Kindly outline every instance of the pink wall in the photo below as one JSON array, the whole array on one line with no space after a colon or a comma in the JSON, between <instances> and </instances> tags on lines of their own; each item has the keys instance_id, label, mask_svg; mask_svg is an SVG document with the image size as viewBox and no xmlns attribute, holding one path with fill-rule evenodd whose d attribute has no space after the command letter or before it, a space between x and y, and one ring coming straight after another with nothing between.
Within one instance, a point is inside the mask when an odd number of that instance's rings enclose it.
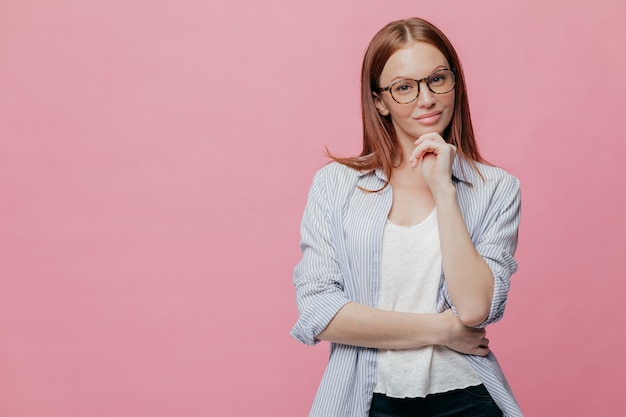
<instances>
[{"instance_id":1,"label":"pink wall","mask_svg":"<svg viewBox=\"0 0 626 417\"><path fill-rule=\"evenodd\" d=\"M290 272L298 259L299 222L312 175L323 163L324 144L343 154L359 151L358 72L363 51L374 32L390 20L419 14L440 26L456 44L465 65L476 128L484 154L522 179L524 200L519 263L505 320L491 329L490 337L527 416L621 416L625 361L619 351L626 341L621 306L624 293L624 196L626 119L623 102L626 91L625 7L620 0L593 2L550 1L500 2L483 0L454 2L376 1L312 2L276 0L262 2L173 0L5 0L0 3L0 405L0 415L9 417L148 416L305 416L327 359L327 345L308 349L287 336L296 315Z\"/></svg>"}]
</instances>

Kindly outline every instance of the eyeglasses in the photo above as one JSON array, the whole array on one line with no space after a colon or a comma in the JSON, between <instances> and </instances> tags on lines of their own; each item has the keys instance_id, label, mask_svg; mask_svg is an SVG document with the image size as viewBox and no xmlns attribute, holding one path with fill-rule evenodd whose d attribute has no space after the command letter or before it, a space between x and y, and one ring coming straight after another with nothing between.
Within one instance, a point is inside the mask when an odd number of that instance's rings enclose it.
<instances>
[{"instance_id":1,"label":"eyeglasses","mask_svg":"<svg viewBox=\"0 0 626 417\"><path fill-rule=\"evenodd\" d=\"M436 94L445 94L453 90L455 85L455 76L453 71L449 69L442 69L434 72L428 76L419 80L409 79L405 79L397 81L388 86L383 88L379 88L379 92L389 91L394 101L400 104L407 104L416 100L420 92L420 83L425 82L429 90Z\"/></svg>"}]
</instances>

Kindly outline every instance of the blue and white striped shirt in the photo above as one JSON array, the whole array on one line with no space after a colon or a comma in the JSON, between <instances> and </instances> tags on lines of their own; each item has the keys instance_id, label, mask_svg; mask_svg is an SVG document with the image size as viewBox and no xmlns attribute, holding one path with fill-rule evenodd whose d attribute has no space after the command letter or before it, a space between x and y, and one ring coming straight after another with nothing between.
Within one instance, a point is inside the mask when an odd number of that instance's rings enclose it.
<instances>
[{"instance_id":1,"label":"blue and white striped shirt","mask_svg":"<svg viewBox=\"0 0 626 417\"><path fill-rule=\"evenodd\" d=\"M378 193L365 192L358 188L377 190L383 186L385 178L382 170L360 172L335 162L324 167L316 174L310 191L301 226L301 242L302 258L294 270L294 279L299 317L291 332L293 337L306 344L312 345L320 341L315 338L345 304L351 301L376 307L379 296L382 232L392 203L392 188L388 186ZM513 255L516 247L521 204L519 180L499 168L477 164L484 180L471 168L468 162L457 157L454 162L452 172L459 205L471 238L476 248L493 271L495 287L490 314L480 328L501 319L505 306L511 277L518 267ZM312 407L309 417L364 417L368 415L376 377L377 349L331 343L331 355ZM466 356L505 417L523 416L494 355L490 353L487 357ZM453 307L442 275L438 299L438 312Z\"/></svg>"}]
</instances>

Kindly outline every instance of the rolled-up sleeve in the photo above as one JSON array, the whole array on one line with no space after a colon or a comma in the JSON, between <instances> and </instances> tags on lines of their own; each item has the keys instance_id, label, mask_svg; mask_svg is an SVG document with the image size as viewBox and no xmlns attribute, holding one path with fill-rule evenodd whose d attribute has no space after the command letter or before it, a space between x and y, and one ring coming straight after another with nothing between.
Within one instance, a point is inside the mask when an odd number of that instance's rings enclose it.
<instances>
[{"instance_id":1,"label":"rolled-up sleeve","mask_svg":"<svg viewBox=\"0 0 626 417\"><path fill-rule=\"evenodd\" d=\"M517 263L514 258L518 240L518 231L520 219L521 197L519 179L508 175L497 186L490 204L492 214L486 218L487 223L483 232L475 243L476 250L480 254L491 269L494 277L494 291L489 316L477 327L484 327L501 319L503 315L510 286L510 277L517 269Z\"/></svg>"},{"instance_id":2,"label":"rolled-up sleeve","mask_svg":"<svg viewBox=\"0 0 626 417\"><path fill-rule=\"evenodd\" d=\"M315 337L323 331L341 308L350 301L344 294L344 282L337 259L336 250L333 244L333 228L332 215L329 205L330 200L329 193L332 189L327 182L325 170L316 173L308 198L301 225L301 241L300 246L302 254L301 260L294 269L293 280L296 291L296 299L299 316L297 321L291 331L291 336L305 344L312 345L320 341Z\"/></svg>"}]
</instances>

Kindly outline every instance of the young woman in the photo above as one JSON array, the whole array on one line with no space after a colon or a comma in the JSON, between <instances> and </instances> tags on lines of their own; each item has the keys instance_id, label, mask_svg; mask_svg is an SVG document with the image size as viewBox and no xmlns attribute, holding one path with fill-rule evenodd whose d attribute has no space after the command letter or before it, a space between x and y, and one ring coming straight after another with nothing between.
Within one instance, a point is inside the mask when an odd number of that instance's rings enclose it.
<instances>
[{"instance_id":1,"label":"young woman","mask_svg":"<svg viewBox=\"0 0 626 417\"><path fill-rule=\"evenodd\" d=\"M453 46L441 31L425 20L416 18L389 23L375 35L366 52L362 69L363 151L355 158L339 158L316 173L302 221L301 260L294 271L299 317L291 335L311 346L321 340L331 341L330 360L309 416L326 417L458 416L522 416L520 410L485 337L484 327L502 317L509 287L509 278L518 268L513 256L516 247L520 208L519 180L503 171L484 162L475 143L462 68Z\"/></svg>"}]
</instances>

